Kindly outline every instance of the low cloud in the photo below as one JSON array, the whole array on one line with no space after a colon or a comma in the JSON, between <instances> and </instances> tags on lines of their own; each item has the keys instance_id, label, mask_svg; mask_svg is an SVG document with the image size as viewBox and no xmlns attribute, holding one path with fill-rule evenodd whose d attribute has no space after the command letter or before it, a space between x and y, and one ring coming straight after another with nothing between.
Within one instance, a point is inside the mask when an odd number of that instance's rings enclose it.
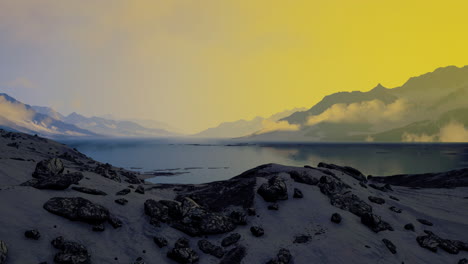
<instances>
[{"instance_id":1,"label":"low cloud","mask_svg":"<svg viewBox=\"0 0 468 264\"><path fill-rule=\"evenodd\" d=\"M375 100L349 104L335 104L333 105L322 113L318 115L311 116L308 118L307 125L312 126L321 122L346 123L360 123L365 122L373 124L377 124L387 122L394 122L399 121L403 118L409 107L407 101L403 99L399 99L392 103L386 104L379 100Z\"/></svg>"},{"instance_id":2,"label":"low cloud","mask_svg":"<svg viewBox=\"0 0 468 264\"><path fill-rule=\"evenodd\" d=\"M33 82L28 79L24 77L20 77L10 81L5 82L2 86L7 87L5 88L16 89L20 88L23 89L32 89L36 87L36 86Z\"/></svg>"},{"instance_id":3,"label":"low cloud","mask_svg":"<svg viewBox=\"0 0 468 264\"><path fill-rule=\"evenodd\" d=\"M26 122L32 118L34 116L35 112L26 108L24 105L20 104L13 103L5 99L5 97L1 96L0 97L0 116L16 123L21 122Z\"/></svg>"},{"instance_id":4,"label":"low cloud","mask_svg":"<svg viewBox=\"0 0 468 264\"><path fill-rule=\"evenodd\" d=\"M262 121L262 129L255 133L257 135L275 131L296 131L300 129L300 125L291 124L290 125L288 121L279 121L275 122L267 119Z\"/></svg>"},{"instance_id":5,"label":"low cloud","mask_svg":"<svg viewBox=\"0 0 468 264\"><path fill-rule=\"evenodd\" d=\"M468 142L468 129L464 125L457 122L452 122L440 128L439 133L433 135L421 134L404 133L402 136L402 141L405 142L464 142Z\"/></svg>"}]
</instances>

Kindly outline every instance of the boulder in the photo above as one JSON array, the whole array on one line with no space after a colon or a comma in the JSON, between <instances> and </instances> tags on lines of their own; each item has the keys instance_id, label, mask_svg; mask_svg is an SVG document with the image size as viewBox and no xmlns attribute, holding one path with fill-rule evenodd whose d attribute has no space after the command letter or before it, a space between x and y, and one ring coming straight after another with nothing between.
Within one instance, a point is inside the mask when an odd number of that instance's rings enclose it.
<instances>
[{"instance_id":1,"label":"boulder","mask_svg":"<svg viewBox=\"0 0 468 264\"><path fill-rule=\"evenodd\" d=\"M299 236L295 236L293 243L300 244L308 243L312 238L310 235L297 235Z\"/></svg>"},{"instance_id":2,"label":"boulder","mask_svg":"<svg viewBox=\"0 0 468 264\"><path fill-rule=\"evenodd\" d=\"M124 189L120 191L117 192L116 195L123 196L129 194L131 191L131 189L127 188L125 189Z\"/></svg>"},{"instance_id":3,"label":"boulder","mask_svg":"<svg viewBox=\"0 0 468 264\"><path fill-rule=\"evenodd\" d=\"M167 253L167 257L179 263L183 264L190 263L194 263L198 262L199 258L198 254L193 250L194 249L189 248L189 243L187 239L183 238L181 238L175 243L174 248Z\"/></svg>"},{"instance_id":4,"label":"boulder","mask_svg":"<svg viewBox=\"0 0 468 264\"><path fill-rule=\"evenodd\" d=\"M386 222L382 220L380 216L371 213L367 213L361 216L361 223L368 227L373 231L376 233L387 230L392 231L393 231L393 228Z\"/></svg>"},{"instance_id":5,"label":"boulder","mask_svg":"<svg viewBox=\"0 0 468 264\"><path fill-rule=\"evenodd\" d=\"M160 248L166 247L168 244L168 242L166 238L159 236L157 236L153 238L154 243Z\"/></svg>"},{"instance_id":6,"label":"boulder","mask_svg":"<svg viewBox=\"0 0 468 264\"><path fill-rule=\"evenodd\" d=\"M353 194L346 194L344 195L340 194L330 195L330 201L331 205L332 205L343 210L346 210L360 217L365 214L370 213L372 213L372 207L357 196Z\"/></svg>"},{"instance_id":7,"label":"boulder","mask_svg":"<svg viewBox=\"0 0 468 264\"><path fill-rule=\"evenodd\" d=\"M217 246L205 239L198 241L198 246L200 250L206 254L208 254L214 256L218 258L222 258L223 257L225 253L223 249L219 246Z\"/></svg>"},{"instance_id":8,"label":"boulder","mask_svg":"<svg viewBox=\"0 0 468 264\"><path fill-rule=\"evenodd\" d=\"M116 170L114 170L110 164L106 163L107 164L98 164L94 170L94 172L104 177L112 180L117 182L121 182L121 179Z\"/></svg>"},{"instance_id":9,"label":"boulder","mask_svg":"<svg viewBox=\"0 0 468 264\"><path fill-rule=\"evenodd\" d=\"M340 214L338 213L333 213L331 217L331 222L336 223L337 223L337 224L341 222L342 218Z\"/></svg>"},{"instance_id":10,"label":"boulder","mask_svg":"<svg viewBox=\"0 0 468 264\"><path fill-rule=\"evenodd\" d=\"M220 264L240 264L246 255L247 253L247 251L245 247L240 245L232 249L225 254L223 258L220 262Z\"/></svg>"},{"instance_id":11,"label":"boulder","mask_svg":"<svg viewBox=\"0 0 468 264\"><path fill-rule=\"evenodd\" d=\"M119 198L121 199L116 199L114 202L121 205L124 205L128 203L128 200L124 198Z\"/></svg>"},{"instance_id":12,"label":"boulder","mask_svg":"<svg viewBox=\"0 0 468 264\"><path fill-rule=\"evenodd\" d=\"M123 224L121 220L115 216L111 214L109 214L108 223L115 229L122 227Z\"/></svg>"},{"instance_id":13,"label":"boulder","mask_svg":"<svg viewBox=\"0 0 468 264\"><path fill-rule=\"evenodd\" d=\"M412 223L409 223L405 225L404 228L406 230L413 231L413 232L415 231L415 227L414 226Z\"/></svg>"},{"instance_id":14,"label":"boulder","mask_svg":"<svg viewBox=\"0 0 468 264\"><path fill-rule=\"evenodd\" d=\"M389 211L390 210L396 213L401 213L402 211L402 210L394 206L390 206L392 207L389 207Z\"/></svg>"},{"instance_id":15,"label":"boulder","mask_svg":"<svg viewBox=\"0 0 468 264\"><path fill-rule=\"evenodd\" d=\"M268 264L289 264L292 258L290 251L287 249L281 248L277 254L276 258L271 260L266 263Z\"/></svg>"},{"instance_id":16,"label":"boulder","mask_svg":"<svg viewBox=\"0 0 468 264\"><path fill-rule=\"evenodd\" d=\"M232 245L236 243L240 240L241 236L241 235L237 233L233 233L223 239L221 242L221 244L223 247L227 247Z\"/></svg>"},{"instance_id":17,"label":"boulder","mask_svg":"<svg viewBox=\"0 0 468 264\"><path fill-rule=\"evenodd\" d=\"M32 176L39 179L54 176L56 176L60 174L64 171L64 166L62 160L58 158L51 158L53 159L49 159L43 160L38 163L37 164Z\"/></svg>"},{"instance_id":18,"label":"boulder","mask_svg":"<svg viewBox=\"0 0 468 264\"><path fill-rule=\"evenodd\" d=\"M39 231L35 229L31 230L24 231L26 232L24 233L25 237L30 239L37 240L41 237L39 236L41 236Z\"/></svg>"},{"instance_id":19,"label":"boulder","mask_svg":"<svg viewBox=\"0 0 468 264\"><path fill-rule=\"evenodd\" d=\"M385 200L382 198L377 197L373 196L368 196L369 201L371 201L372 202L380 205L385 203Z\"/></svg>"},{"instance_id":20,"label":"boulder","mask_svg":"<svg viewBox=\"0 0 468 264\"><path fill-rule=\"evenodd\" d=\"M245 213L241 211L235 210L237 211L232 211L229 216L236 225L247 225L247 217Z\"/></svg>"},{"instance_id":21,"label":"boulder","mask_svg":"<svg viewBox=\"0 0 468 264\"><path fill-rule=\"evenodd\" d=\"M63 237L58 237L51 242L54 247L61 251L56 254L54 258L54 262L61 264L87 264L91 262L91 257L86 247L76 242L69 241L65 241Z\"/></svg>"},{"instance_id":22,"label":"boulder","mask_svg":"<svg viewBox=\"0 0 468 264\"><path fill-rule=\"evenodd\" d=\"M137 193L144 194L145 192L145 190L143 186L141 185L140 185L136 188L135 192Z\"/></svg>"},{"instance_id":23,"label":"boulder","mask_svg":"<svg viewBox=\"0 0 468 264\"><path fill-rule=\"evenodd\" d=\"M74 172L76 173L71 173L63 175L63 174L40 178L38 179L34 179L32 185L35 188L40 189L63 190L67 189L70 185L74 184L78 184L79 181L83 179L83 174L79 172Z\"/></svg>"},{"instance_id":24,"label":"boulder","mask_svg":"<svg viewBox=\"0 0 468 264\"><path fill-rule=\"evenodd\" d=\"M390 252L393 254L397 254L396 247L390 240L386 239L382 239L382 241Z\"/></svg>"},{"instance_id":25,"label":"boulder","mask_svg":"<svg viewBox=\"0 0 468 264\"><path fill-rule=\"evenodd\" d=\"M264 235L264 231L263 228L262 228L258 226L252 226L250 229L251 233L256 237L260 237Z\"/></svg>"},{"instance_id":26,"label":"boulder","mask_svg":"<svg viewBox=\"0 0 468 264\"><path fill-rule=\"evenodd\" d=\"M293 198L303 198L303 194L302 191L297 188L294 188L294 191Z\"/></svg>"},{"instance_id":27,"label":"boulder","mask_svg":"<svg viewBox=\"0 0 468 264\"><path fill-rule=\"evenodd\" d=\"M85 187L81 187L73 186L72 189L79 192L94 195L102 195L104 196L108 194L104 192L99 190Z\"/></svg>"},{"instance_id":28,"label":"boulder","mask_svg":"<svg viewBox=\"0 0 468 264\"><path fill-rule=\"evenodd\" d=\"M80 197L71 197L63 198L59 197L55 197L48 200L44 205L44 209L52 213L66 218L73 221L80 221L88 223L93 224L93 225L103 223L109 219L109 211L104 207L100 205L95 204L88 200Z\"/></svg>"},{"instance_id":29,"label":"boulder","mask_svg":"<svg viewBox=\"0 0 468 264\"><path fill-rule=\"evenodd\" d=\"M268 183L263 183L257 191L257 192L265 201L270 202L275 202L279 200L286 200L288 199L288 195L286 183L285 184L284 180L277 176L275 176L268 180Z\"/></svg>"},{"instance_id":30,"label":"boulder","mask_svg":"<svg viewBox=\"0 0 468 264\"><path fill-rule=\"evenodd\" d=\"M433 223L427 220L423 219L417 219L417 221L424 225L431 226L433 226Z\"/></svg>"},{"instance_id":31,"label":"boulder","mask_svg":"<svg viewBox=\"0 0 468 264\"><path fill-rule=\"evenodd\" d=\"M345 189L351 188L346 184L344 183L340 180L338 180L329 176L322 176L318 185L322 193L328 196L332 196L338 194L343 194Z\"/></svg>"},{"instance_id":32,"label":"boulder","mask_svg":"<svg viewBox=\"0 0 468 264\"><path fill-rule=\"evenodd\" d=\"M290 177L296 182L309 185L317 185L319 182L319 180L313 176L312 176L307 173L303 172L302 172L293 171L289 172Z\"/></svg>"}]
</instances>

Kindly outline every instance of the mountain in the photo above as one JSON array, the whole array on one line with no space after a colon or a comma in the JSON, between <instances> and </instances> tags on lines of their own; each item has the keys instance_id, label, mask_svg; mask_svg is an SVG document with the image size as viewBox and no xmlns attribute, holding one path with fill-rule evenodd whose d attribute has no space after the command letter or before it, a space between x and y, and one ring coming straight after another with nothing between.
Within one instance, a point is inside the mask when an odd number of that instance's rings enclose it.
<instances>
[{"instance_id":1,"label":"mountain","mask_svg":"<svg viewBox=\"0 0 468 264\"><path fill-rule=\"evenodd\" d=\"M37 134L49 137L74 136L98 136L97 134L92 132L53 118L47 115L35 111L33 107L23 103L8 95L0 92L0 126L1 128L18 132L23 132L33 134Z\"/></svg>"},{"instance_id":2,"label":"mountain","mask_svg":"<svg viewBox=\"0 0 468 264\"><path fill-rule=\"evenodd\" d=\"M213 138L233 138L245 136L249 135L263 129L267 125L271 122L275 122L298 111L303 110L299 108L295 108L295 109L283 111L284 112L277 113L267 118L260 117L256 117L251 120L240 120L232 122L226 122L222 123L215 127L209 128L194 135L192 135L196 137Z\"/></svg>"},{"instance_id":3,"label":"mountain","mask_svg":"<svg viewBox=\"0 0 468 264\"><path fill-rule=\"evenodd\" d=\"M86 117L77 113L71 113L71 114L63 118L63 121L77 126L78 127L91 131L95 133L109 136L120 137L161 137L176 136L177 134L163 129L153 128L148 128L131 121L125 121L113 120L100 117Z\"/></svg>"},{"instance_id":4,"label":"mountain","mask_svg":"<svg viewBox=\"0 0 468 264\"><path fill-rule=\"evenodd\" d=\"M326 96L318 103L307 110L296 112L279 120L301 127L293 131L269 131L265 133L255 133L243 139L249 140L268 141L277 140L300 141L356 141L360 142L369 141L399 142L404 141L451 141L455 140L468 141L464 136L468 124L467 120L468 114L468 66L460 67L448 66L411 78L401 86L393 88L386 88L379 84L367 92L340 92ZM458 136L453 133L447 133L453 129L458 129Z\"/></svg>"}]
</instances>

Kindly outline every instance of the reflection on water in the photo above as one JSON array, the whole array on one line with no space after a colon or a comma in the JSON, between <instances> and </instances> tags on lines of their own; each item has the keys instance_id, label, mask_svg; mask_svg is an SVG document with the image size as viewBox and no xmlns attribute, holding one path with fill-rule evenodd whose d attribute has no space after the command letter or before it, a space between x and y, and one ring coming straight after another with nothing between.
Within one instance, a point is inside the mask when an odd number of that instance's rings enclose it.
<instances>
[{"instance_id":1,"label":"reflection on water","mask_svg":"<svg viewBox=\"0 0 468 264\"><path fill-rule=\"evenodd\" d=\"M71 141L65 142L78 150L99 161L142 172L157 172L161 175L171 175L160 172L173 172L175 176L159 176L151 179L152 182L163 183L200 183L226 179L233 177L249 169L265 163L276 163L297 166L310 165L314 166L321 162L352 166L369 175L387 175L444 171L468 166L468 144L345 144L341 143L291 144L268 144L233 146L218 143L204 144L188 144L158 140L141 140L113 140Z\"/></svg>"}]
</instances>

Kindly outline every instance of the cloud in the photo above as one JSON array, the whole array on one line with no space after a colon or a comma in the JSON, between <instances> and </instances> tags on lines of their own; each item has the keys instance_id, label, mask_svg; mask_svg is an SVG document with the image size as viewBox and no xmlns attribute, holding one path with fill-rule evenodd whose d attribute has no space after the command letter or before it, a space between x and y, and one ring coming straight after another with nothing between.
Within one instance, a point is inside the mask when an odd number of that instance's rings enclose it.
<instances>
[{"instance_id":1,"label":"cloud","mask_svg":"<svg viewBox=\"0 0 468 264\"><path fill-rule=\"evenodd\" d=\"M2 86L6 87L7 88L16 89L20 88L31 89L35 88L36 86L33 82L28 79L24 77L20 77L13 80L5 82Z\"/></svg>"},{"instance_id":2,"label":"cloud","mask_svg":"<svg viewBox=\"0 0 468 264\"><path fill-rule=\"evenodd\" d=\"M421 134L420 135L411 133L407 133L405 132L402 136L402 141L405 142L468 142L468 129L464 125L457 122L451 122L439 129L439 133L433 135Z\"/></svg>"},{"instance_id":3,"label":"cloud","mask_svg":"<svg viewBox=\"0 0 468 264\"><path fill-rule=\"evenodd\" d=\"M29 121L34 116L35 112L24 107L24 105L20 104L12 103L6 100L4 96L0 96L0 116L6 119L16 123L24 123Z\"/></svg>"},{"instance_id":4,"label":"cloud","mask_svg":"<svg viewBox=\"0 0 468 264\"><path fill-rule=\"evenodd\" d=\"M288 121L281 121L275 122L267 119L262 121L262 129L255 133L256 135L263 134L275 131L296 131L300 129L300 125L291 124L290 125Z\"/></svg>"},{"instance_id":5,"label":"cloud","mask_svg":"<svg viewBox=\"0 0 468 264\"><path fill-rule=\"evenodd\" d=\"M322 113L318 115L311 116L308 118L307 125L312 126L321 122L346 123L360 123L364 122L376 124L387 122L395 122L401 120L409 107L409 105L405 99L399 99L392 103L386 104L379 100L366 101L358 103L346 104L334 104Z\"/></svg>"}]
</instances>

